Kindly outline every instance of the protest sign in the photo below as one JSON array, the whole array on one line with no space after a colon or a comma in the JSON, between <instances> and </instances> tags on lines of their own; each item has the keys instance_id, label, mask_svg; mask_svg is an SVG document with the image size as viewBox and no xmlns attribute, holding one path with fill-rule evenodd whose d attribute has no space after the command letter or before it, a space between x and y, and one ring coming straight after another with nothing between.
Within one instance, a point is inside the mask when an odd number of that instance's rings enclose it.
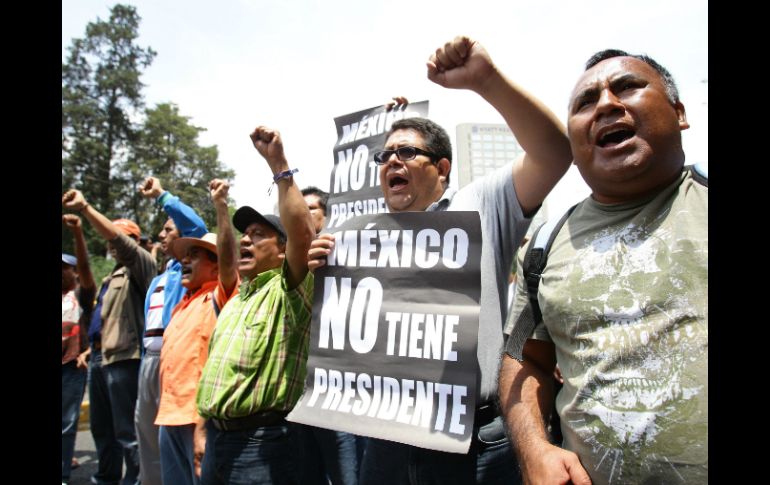
<instances>
[{"instance_id":1,"label":"protest sign","mask_svg":"<svg viewBox=\"0 0 770 485\"><path fill-rule=\"evenodd\" d=\"M331 174L326 226L325 233L337 230L348 218L360 215L388 212L380 187L379 170L373 160L374 152L382 150L386 139L386 134L394 122L401 119L418 116L427 118L429 101L420 101L386 111L382 105L335 118L338 138L334 148L334 158L335 164Z\"/></svg>"},{"instance_id":2,"label":"protest sign","mask_svg":"<svg viewBox=\"0 0 770 485\"><path fill-rule=\"evenodd\" d=\"M304 394L289 416L292 421L449 452L466 453L471 440L478 382L477 341L479 313L481 236L478 212L407 212L391 214L364 215L349 219L335 230L335 247L325 266L316 271L307 377Z\"/></svg>"}]
</instances>

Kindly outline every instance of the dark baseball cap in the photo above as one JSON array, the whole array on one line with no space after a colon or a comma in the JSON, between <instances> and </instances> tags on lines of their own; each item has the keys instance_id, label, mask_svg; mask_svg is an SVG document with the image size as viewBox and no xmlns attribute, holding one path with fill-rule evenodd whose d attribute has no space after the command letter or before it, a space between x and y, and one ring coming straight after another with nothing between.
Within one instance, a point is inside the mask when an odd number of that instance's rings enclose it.
<instances>
[{"instance_id":1,"label":"dark baseball cap","mask_svg":"<svg viewBox=\"0 0 770 485\"><path fill-rule=\"evenodd\" d=\"M282 224L279 216L272 214L267 214L263 215L254 209L248 206L242 206L234 213L232 221L234 226L243 234L251 223L259 223L267 225L271 227L285 239L287 238L286 232Z\"/></svg>"}]
</instances>

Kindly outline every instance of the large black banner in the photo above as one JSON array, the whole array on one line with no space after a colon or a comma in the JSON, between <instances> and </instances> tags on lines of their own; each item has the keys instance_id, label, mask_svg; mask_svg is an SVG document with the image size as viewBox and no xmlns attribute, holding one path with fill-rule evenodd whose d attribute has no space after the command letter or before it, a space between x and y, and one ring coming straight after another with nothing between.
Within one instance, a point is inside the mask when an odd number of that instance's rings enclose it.
<instances>
[{"instance_id":1,"label":"large black banner","mask_svg":"<svg viewBox=\"0 0 770 485\"><path fill-rule=\"evenodd\" d=\"M378 168L373 159L374 152L382 150L386 140L385 135L395 121L405 118L418 116L428 117L428 101L421 101L387 111L381 106L334 118L338 136L334 149L335 166L332 171L330 182L330 196L327 208L327 219L325 233L335 230L347 219L354 216L387 212L379 181Z\"/></svg>"},{"instance_id":2,"label":"large black banner","mask_svg":"<svg viewBox=\"0 0 770 485\"><path fill-rule=\"evenodd\" d=\"M478 212L408 212L392 214L365 215L349 219L335 231L335 247L325 266L315 273L314 301L307 375L304 394L289 416L292 421L449 452L466 453L470 444L474 416L478 369L476 348L479 316L481 236Z\"/></svg>"}]
</instances>

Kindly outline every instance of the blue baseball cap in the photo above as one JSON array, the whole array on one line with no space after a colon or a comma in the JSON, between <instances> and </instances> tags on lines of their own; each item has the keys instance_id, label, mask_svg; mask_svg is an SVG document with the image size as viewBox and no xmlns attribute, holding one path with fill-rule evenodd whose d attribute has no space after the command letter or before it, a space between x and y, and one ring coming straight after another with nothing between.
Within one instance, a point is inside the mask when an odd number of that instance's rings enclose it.
<instances>
[{"instance_id":1,"label":"blue baseball cap","mask_svg":"<svg viewBox=\"0 0 770 485\"><path fill-rule=\"evenodd\" d=\"M77 266L77 260L75 256L69 254L63 253L62 254L62 262L69 265L74 267Z\"/></svg>"}]
</instances>

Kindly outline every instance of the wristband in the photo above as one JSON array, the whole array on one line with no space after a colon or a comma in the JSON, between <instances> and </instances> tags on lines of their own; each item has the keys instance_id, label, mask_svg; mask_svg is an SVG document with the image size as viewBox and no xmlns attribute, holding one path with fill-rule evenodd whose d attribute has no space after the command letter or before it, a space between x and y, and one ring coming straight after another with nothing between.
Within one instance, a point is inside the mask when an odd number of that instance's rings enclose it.
<instances>
[{"instance_id":1,"label":"wristband","mask_svg":"<svg viewBox=\"0 0 770 485\"><path fill-rule=\"evenodd\" d=\"M298 172L299 168L294 168L281 172L277 174L273 177L273 182L270 186L268 190L268 195L270 195L273 186L280 180L284 178L292 178L294 173Z\"/></svg>"},{"instance_id":2,"label":"wristband","mask_svg":"<svg viewBox=\"0 0 770 485\"><path fill-rule=\"evenodd\" d=\"M290 169L279 173L273 177L274 183L283 178L285 178L292 177L294 173L298 172L299 168L294 168L296 169Z\"/></svg>"},{"instance_id":3,"label":"wristband","mask_svg":"<svg viewBox=\"0 0 770 485\"><path fill-rule=\"evenodd\" d=\"M171 197L171 195L168 191L164 191L156 200L156 202L159 207L163 207L163 206L167 200L167 199Z\"/></svg>"}]
</instances>

